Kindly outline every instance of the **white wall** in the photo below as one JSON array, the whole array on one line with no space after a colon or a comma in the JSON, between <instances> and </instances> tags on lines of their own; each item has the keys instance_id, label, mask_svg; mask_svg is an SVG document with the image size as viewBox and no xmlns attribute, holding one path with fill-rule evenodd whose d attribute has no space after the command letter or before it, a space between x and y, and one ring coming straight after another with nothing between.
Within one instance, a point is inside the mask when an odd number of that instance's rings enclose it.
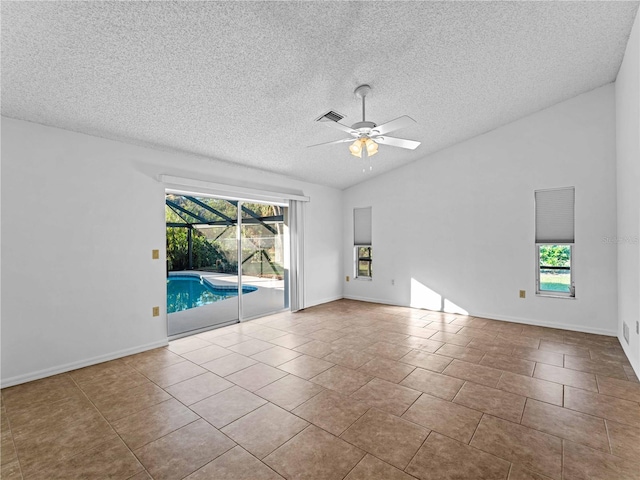
<instances>
[{"instance_id":1,"label":"white wall","mask_svg":"<svg viewBox=\"0 0 640 480\"><path fill-rule=\"evenodd\" d=\"M620 341L636 372L640 377L640 340L635 328L636 322L640 321L640 127L640 35L639 16L637 16L632 30L623 61L615 84L616 100L617 191L618 213L617 217L618 279L618 304L619 318L618 333ZM625 321L630 328L630 341L628 345L623 337L622 326Z\"/></svg>"},{"instance_id":2,"label":"white wall","mask_svg":"<svg viewBox=\"0 0 640 480\"><path fill-rule=\"evenodd\" d=\"M482 135L427 156L421 160L348 189L344 193L344 272L353 272L353 241L352 208L373 206L373 281L352 281L344 284L345 297L424 307L454 309L449 302L474 315L616 335L616 246L602 242L603 238L616 236L615 112L614 85L610 84L574 98ZM576 186L576 242L573 260L577 299L540 298L535 292L534 189ZM384 145L373 161L384 161ZM526 299L518 299L519 289L526 290Z\"/></svg>"},{"instance_id":3,"label":"white wall","mask_svg":"<svg viewBox=\"0 0 640 480\"><path fill-rule=\"evenodd\" d=\"M341 204L341 191L199 157L154 150L12 119L2 118L2 302L1 345L2 387L165 344L167 336L166 324L164 186L155 179L162 173L269 190L295 191L311 197L306 212L306 280L305 296L307 306L342 297L341 220L337 217ZM161 249L161 260L151 260L151 249ZM161 307L162 316L154 318L150 315L155 304Z\"/></svg>"}]
</instances>

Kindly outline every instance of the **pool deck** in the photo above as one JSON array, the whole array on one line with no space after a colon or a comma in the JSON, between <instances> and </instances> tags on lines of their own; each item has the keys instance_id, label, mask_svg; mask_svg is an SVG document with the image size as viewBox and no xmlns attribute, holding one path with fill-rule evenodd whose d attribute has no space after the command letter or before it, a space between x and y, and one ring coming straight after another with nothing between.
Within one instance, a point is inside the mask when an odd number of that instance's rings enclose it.
<instances>
[{"instance_id":1,"label":"pool deck","mask_svg":"<svg viewBox=\"0 0 640 480\"><path fill-rule=\"evenodd\" d=\"M238 316L238 296L226 299L199 307L168 314L168 335L171 336L237 320ZM248 319L282 310L284 306L284 280L278 280L242 275L243 285L249 285L257 287L257 291L243 294L243 318ZM239 276L220 273L193 270L169 272L169 276L179 275L199 277L203 277L213 284L222 286L237 285Z\"/></svg>"}]
</instances>

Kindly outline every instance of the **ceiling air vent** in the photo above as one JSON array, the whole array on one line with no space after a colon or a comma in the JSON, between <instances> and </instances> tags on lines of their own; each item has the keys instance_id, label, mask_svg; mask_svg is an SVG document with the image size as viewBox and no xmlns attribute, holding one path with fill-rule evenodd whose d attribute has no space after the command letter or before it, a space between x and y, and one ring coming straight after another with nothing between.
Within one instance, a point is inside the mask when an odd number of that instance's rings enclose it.
<instances>
[{"instance_id":1,"label":"ceiling air vent","mask_svg":"<svg viewBox=\"0 0 640 480\"><path fill-rule=\"evenodd\" d=\"M334 111L329 111L317 118L316 121L321 122L328 122L326 121L338 122L344 118L345 118L345 116L341 114Z\"/></svg>"}]
</instances>

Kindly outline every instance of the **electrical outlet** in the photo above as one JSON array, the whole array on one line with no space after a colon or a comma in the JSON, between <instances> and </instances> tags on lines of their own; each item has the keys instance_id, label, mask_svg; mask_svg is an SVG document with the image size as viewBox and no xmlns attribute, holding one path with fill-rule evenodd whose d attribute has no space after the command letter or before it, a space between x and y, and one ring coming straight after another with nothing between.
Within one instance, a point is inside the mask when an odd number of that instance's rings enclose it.
<instances>
[{"instance_id":1,"label":"electrical outlet","mask_svg":"<svg viewBox=\"0 0 640 480\"><path fill-rule=\"evenodd\" d=\"M636 334L640 334L640 321L636 321Z\"/></svg>"},{"instance_id":2,"label":"electrical outlet","mask_svg":"<svg viewBox=\"0 0 640 480\"><path fill-rule=\"evenodd\" d=\"M160 314L160 307L158 306L154 306L152 310L152 316L155 317L159 316Z\"/></svg>"},{"instance_id":3,"label":"electrical outlet","mask_svg":"<svg viewBox=\"0 0 640 480\"><path fill-rule=\"evenodd\" d=\"M152 252L152 259L159 259L159 250L157 249L153 249Z\"/></svg>"},{"instance_id":4,"label":"electrical outlet","mask_svg":"<svg viewBox=\"0 0 640 480\"><path fill-rule=\"evenodd\" d=\"M395 284L395 279L392 279L391 281L391 285L394 286Z\"/></svg>"},{"instance_id":5,"label":"electrical outlet","mask_svg":"<svg viewBox=\"0 0 640 480\"><path fill-rule=\"evenodd\" d=\"M624 323L623 321L623 336L627 343L628 345L629 343L629 328L625 321Z\"/></svg>"},{"instance_id":6,"label":"electrical outlet","mask_svg":"<svg viewBox=\"0 0 640 480\"><path fill-rule=\"evenodd\" d=\"M346 282L349 282L350 281L350 277L348 276L346 276Z\"/></svg>"},{"instance_id":7,"label":"electrical outlet","mask_svg":"<svg viewBox=\"0 0 640 480\"><path fill-rule=\"evenodd\" d=\"M520 290L519 293L519 298L526 298L526 291L524 290Z\"/></svg>"}]
</instances>

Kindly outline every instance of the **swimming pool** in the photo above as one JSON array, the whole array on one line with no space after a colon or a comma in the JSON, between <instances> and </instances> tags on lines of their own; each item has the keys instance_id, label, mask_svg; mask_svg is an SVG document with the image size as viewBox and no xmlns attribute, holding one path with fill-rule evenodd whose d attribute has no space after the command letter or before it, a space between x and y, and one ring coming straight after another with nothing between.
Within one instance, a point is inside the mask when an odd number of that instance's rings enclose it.
<instances>
[{"instance_id":1,"label":"swimming pool","mask_svg":"<svg viewBox=\"0 0 640 480\"><path fill-rule=\"evenodd\" d=\"M183 276L173 275L167 278L167 313L172 313L202 306L208 304L238 296L238 289L237 285L214 285L202 277L196 276ZM257 287L249 286L242 286L243 295L257 290Z\"/></svg>"}]
</instances>

